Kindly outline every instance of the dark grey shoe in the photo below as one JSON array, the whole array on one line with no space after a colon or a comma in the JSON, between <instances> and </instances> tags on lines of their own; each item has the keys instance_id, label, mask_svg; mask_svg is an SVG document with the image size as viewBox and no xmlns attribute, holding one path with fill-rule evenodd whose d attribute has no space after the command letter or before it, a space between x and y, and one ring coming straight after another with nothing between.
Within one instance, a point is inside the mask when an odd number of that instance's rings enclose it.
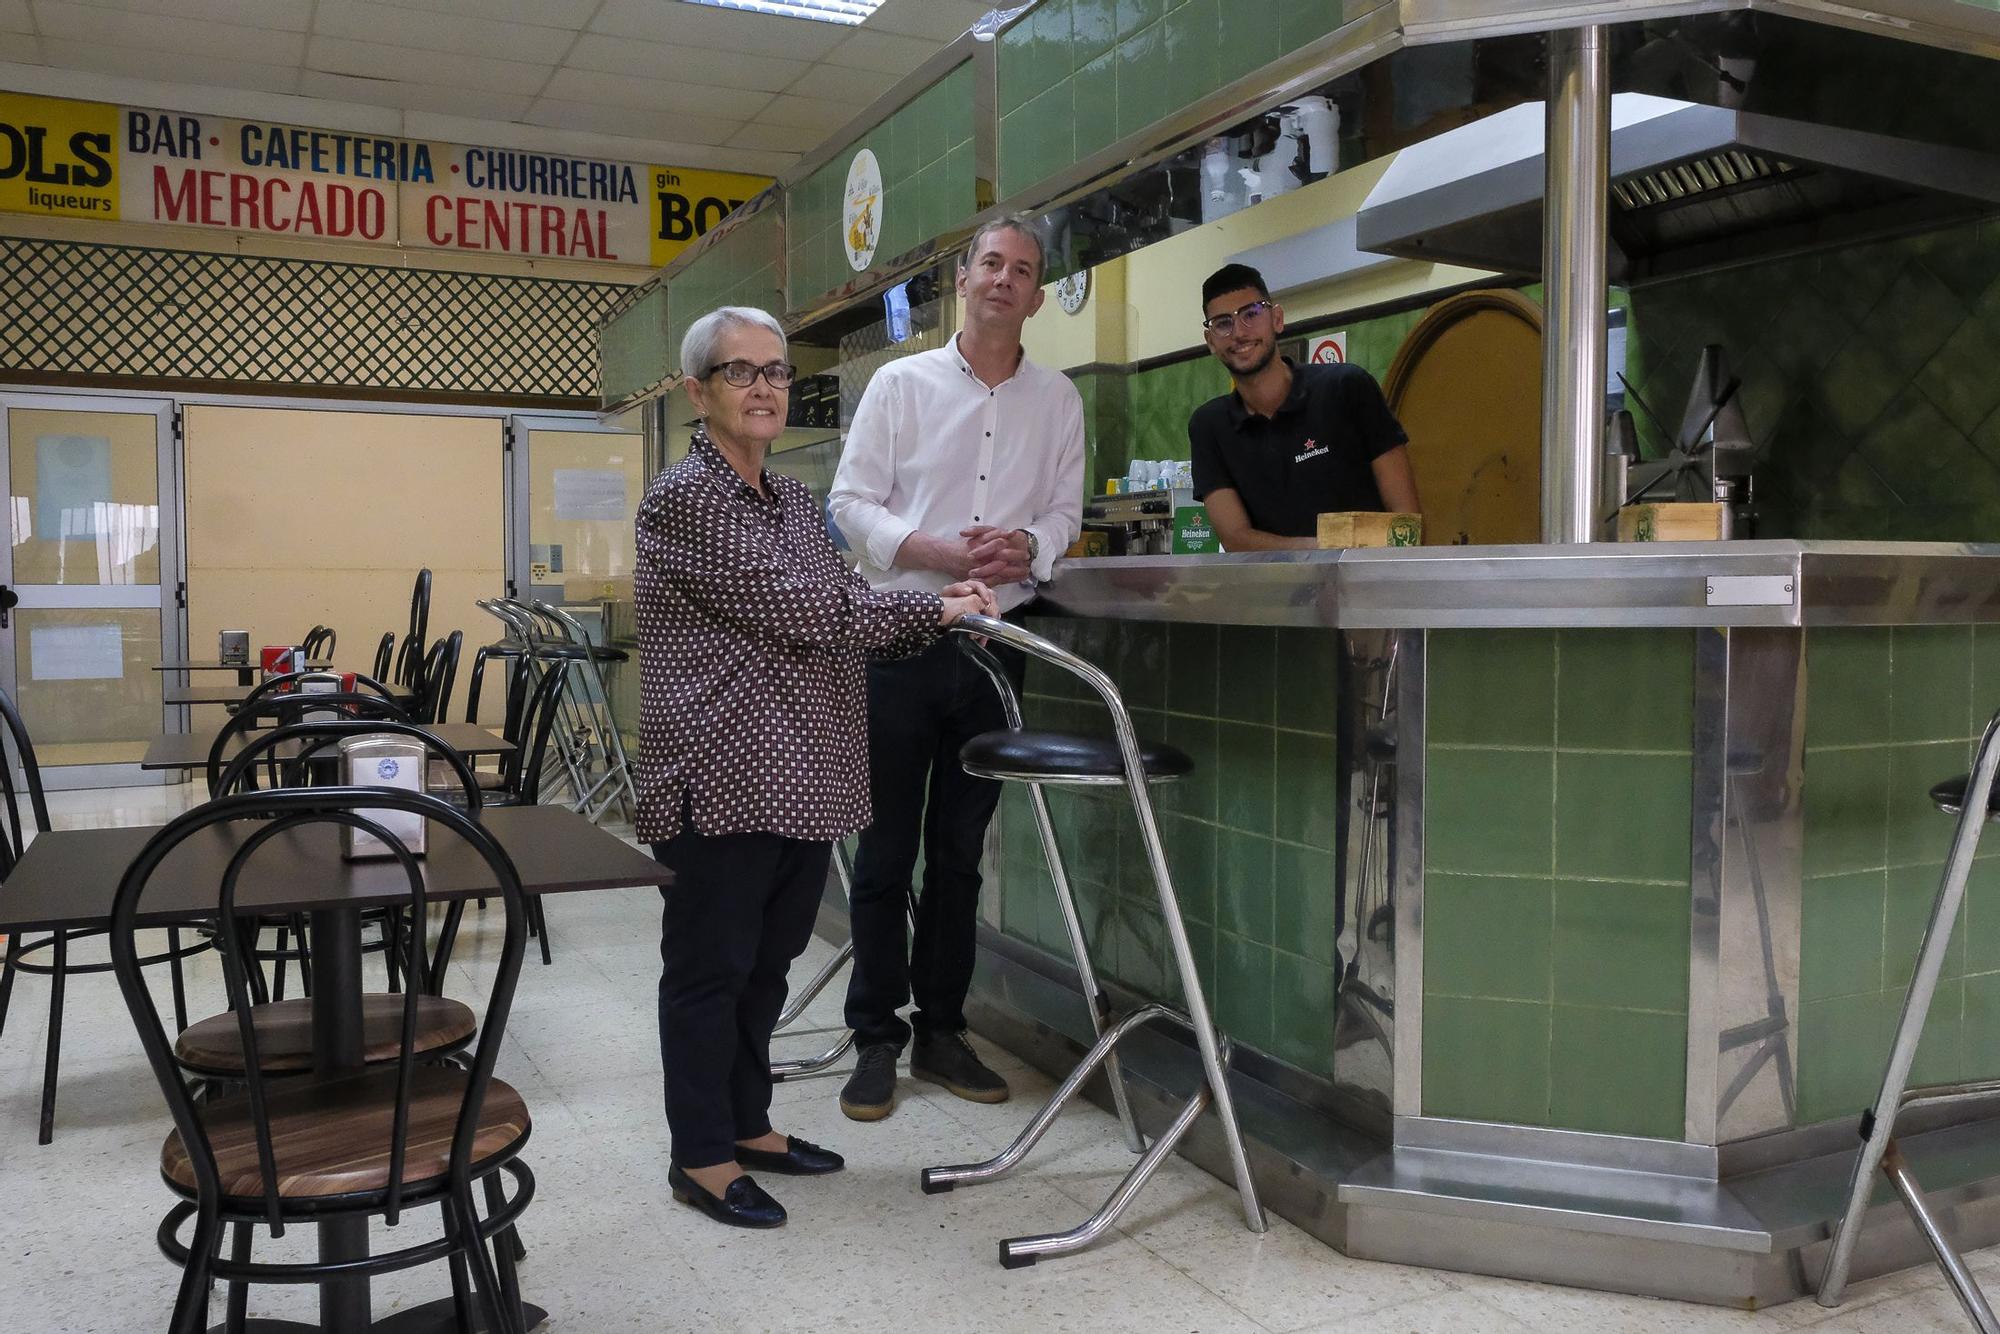
<instances>
[{"instance_id":1,"label":"dark grey shoe","mask_svg":"<svg viewBox=\"0 0 2000 1334\"><path fill-rule=\"evenodd\" d=\"M875 1121L887 1117L893 1109L897 1074L896 1070L900 1047L891 1043L878 1043L861 1047L856 1068L844 1087L840 1099L841 1110L848 1118L859 1121Z\"/></svg>"},{"instance_id":2,"label":"dark grey shoe","mask_svg":"<svg viewBox=\"0 0 2000 1334\"><path fill-rule=\"evenodd\" d=\"M963 1032L947 1034L917 1035L912 1052L911 1070L913 1077L941 1085L960 1098L981 1103L1000 1103L1009 1099L1010 1091L1004 1079L981 1062Z\"/></svg>"}]
</instances>

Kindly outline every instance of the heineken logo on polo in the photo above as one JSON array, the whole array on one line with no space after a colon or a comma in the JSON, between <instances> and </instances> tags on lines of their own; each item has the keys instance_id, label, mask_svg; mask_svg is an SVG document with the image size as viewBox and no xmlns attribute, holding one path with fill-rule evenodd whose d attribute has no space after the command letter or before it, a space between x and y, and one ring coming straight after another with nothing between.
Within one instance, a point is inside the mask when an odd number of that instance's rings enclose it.
<instances>
[{"instance_id":1,"label":"heineken logo on polo","mask_svg":"<svg viewBox=\"0 0 2000 1334\"><path fill-rule=\"evenodd\" d=\"M862 148L851 161L843 196L842 231L847 258L852 270L864 273L872 263L881 232L881 210L884 191L879 163L871 149Z\"/></svg>"},{"instance_id":2,"label":"heineken logo on polo","mask_svg":"<svg viewBox=\"0 0 2000 1334\"><path fill-rule=\"evenodd\" d=\"M1316 439L1309 438L1304 442L1302 450L1295 458L1295 463L1301 463L1309 459L1327 454L1329 450L1328 446L1318 444Z\"/></svg>"}]
</instances>

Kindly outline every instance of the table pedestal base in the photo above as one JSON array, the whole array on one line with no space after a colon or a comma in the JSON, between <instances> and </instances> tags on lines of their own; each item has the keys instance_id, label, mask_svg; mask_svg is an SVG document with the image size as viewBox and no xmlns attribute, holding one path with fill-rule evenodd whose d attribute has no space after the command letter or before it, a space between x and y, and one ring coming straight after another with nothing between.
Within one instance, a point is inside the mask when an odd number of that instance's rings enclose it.
<instances>
[{"instance_id":1,"label":"table pedestal base","mask_svg":"<svg viewBox=\"0 0 2000 1334\"><path fill-rule=\"evenodd\" d=\"M368 1334L454 1334L457 1328L453 1300L445 1298L383 1317L368 1326ZM285 1320L251 1318L244 1325L245 1334L323 1334L322 1326ZM548 1316L546 1311L532 1303L523 1302L526 1325L531 1334L546 1327ZM475 1303L472 1323L474 1331L485 1331L486 1324ZM228 1334L224 1324L215 1324L208 1334Z\"/></svg>"}]
</instances>

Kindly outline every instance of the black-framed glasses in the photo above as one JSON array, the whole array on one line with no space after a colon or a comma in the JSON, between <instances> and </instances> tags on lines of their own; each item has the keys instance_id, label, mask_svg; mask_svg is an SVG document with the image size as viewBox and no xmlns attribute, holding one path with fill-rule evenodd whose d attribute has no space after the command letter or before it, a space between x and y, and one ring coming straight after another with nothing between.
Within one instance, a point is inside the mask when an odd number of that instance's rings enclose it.
<instances>
[{"instance_id":1,"label":"black-framed glasses","mask_svg":"<svg viewBox=\"0 0 2000 1334\"><path fill-rule=\"evenodd\" d=\"M1204 329L1213 334L1224 337L1231 335L1240 321L1247 328L1260 324L1268 315L1275 303L1266 298L1248 303L1232 312L1221 313L1205 318L1202 322Z\"/></svg>"},{"instance_id":2,"label":"black-framed glasses","mask_svg":"<svg viewBox=\"0 0 2000 1334\"><path fill-rule=\"evenodd\" d=\"M726 383L735 387L746 388L752 385L760 373L773 389L787 389L795 379L796 367L789 362L775 361L761 365L746 360L735 359L718 364L711 370L710 375L720 375Z\"/></svg>"}]
</instances>

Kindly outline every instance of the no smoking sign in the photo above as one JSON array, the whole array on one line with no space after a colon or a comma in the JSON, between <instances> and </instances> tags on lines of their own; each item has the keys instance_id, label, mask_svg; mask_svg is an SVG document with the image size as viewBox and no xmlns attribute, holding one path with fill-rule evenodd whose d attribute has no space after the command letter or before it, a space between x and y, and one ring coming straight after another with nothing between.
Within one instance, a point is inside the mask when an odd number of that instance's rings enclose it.
<instances>
[{"instance_id":1,"label":"no smoking sign","mask_svg":"<svg viewBox=\"0 0 2000 1334\"><path fill-rule=\"evenodd\" d=\"M1347 349L1348 335L1345 330L1334 334L1316 336L1311 339L1308 359L1311 364L1338 364L1347 362Z\"/></svg>"}]
</instances>

